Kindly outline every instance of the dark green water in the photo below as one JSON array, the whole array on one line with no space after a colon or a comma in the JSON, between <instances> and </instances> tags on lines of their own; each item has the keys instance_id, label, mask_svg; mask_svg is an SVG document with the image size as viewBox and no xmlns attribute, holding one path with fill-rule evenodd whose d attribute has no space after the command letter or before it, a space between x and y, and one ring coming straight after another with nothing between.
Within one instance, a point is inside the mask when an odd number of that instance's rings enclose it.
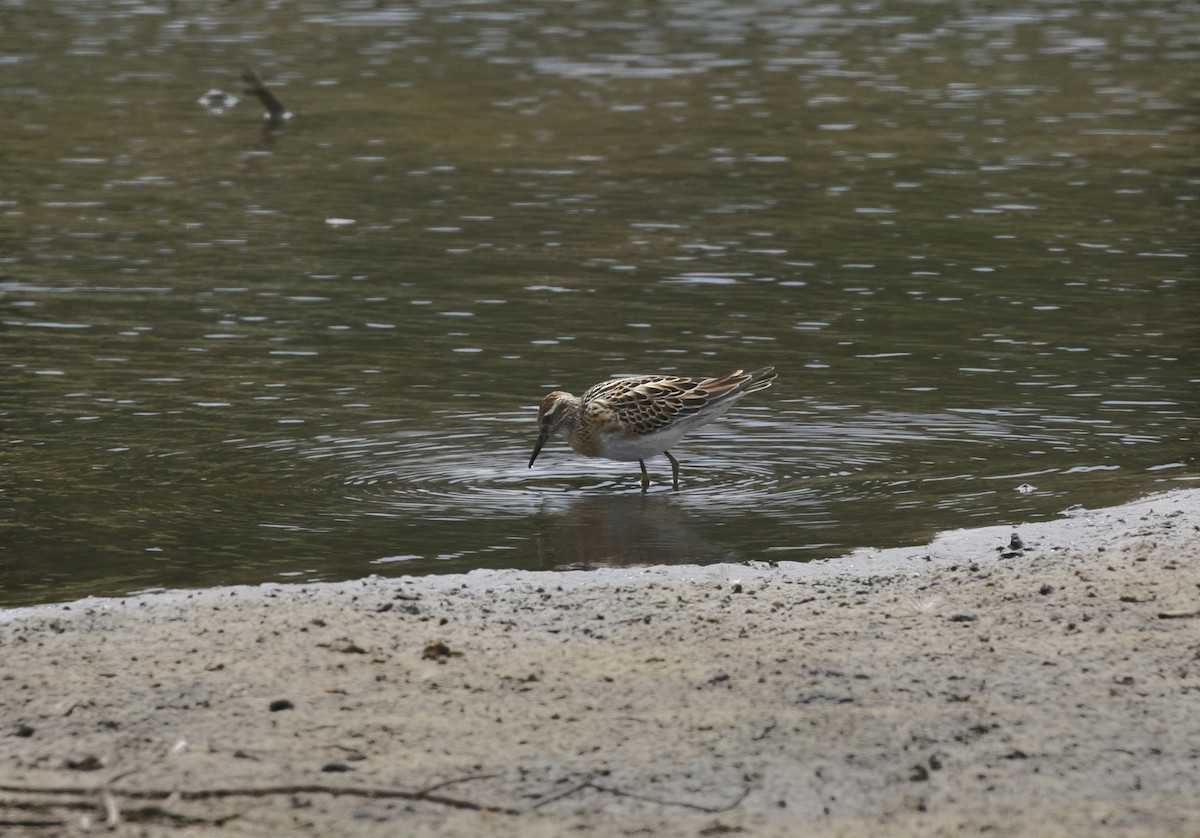
<instances>
[{"instance_id":1,"label":"dark green water","mask_svg":"<svg viewBox=\"0 0 1200 838\"><path fill-rule=\"evenodd\" d=\"M38 2L0 10L0 165L1 605L157 588L523 567L812 558L921 541L940 529L1053 518L1072 504L1103 506L1200 479L1200 290L1197 278L1197 104L1200 8L1196 3L980 3L604 2ZM641 495L636 465L584 460L555 443L527 470L540 396L624 373L716 374L770 364L780 380L678 447L685 487ZM252 65L294 115L272 131L239 79ZM219 113L214 88L241 99ZM648 464L660 482L671 472L662 458Z\"/></svg>"}]
</instances>

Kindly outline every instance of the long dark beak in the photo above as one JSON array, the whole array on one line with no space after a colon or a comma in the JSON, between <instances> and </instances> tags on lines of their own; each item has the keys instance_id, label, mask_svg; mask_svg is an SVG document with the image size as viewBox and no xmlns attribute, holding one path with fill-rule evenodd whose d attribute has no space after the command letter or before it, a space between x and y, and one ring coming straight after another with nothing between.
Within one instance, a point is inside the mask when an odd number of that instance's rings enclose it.
<instances>
[{"instance_id":1,"label":"long dark beak","mask_svg":"<svg viewBox=\"0 0 1200 838\"><path fill-rule=\"evenodd\" d=\"M547 439L549 434L548 428L544 427L541 431L537 440L531 457L529 461L529 468L532 468L533 464L541 450Z\"/></svg>"}]
</instances>

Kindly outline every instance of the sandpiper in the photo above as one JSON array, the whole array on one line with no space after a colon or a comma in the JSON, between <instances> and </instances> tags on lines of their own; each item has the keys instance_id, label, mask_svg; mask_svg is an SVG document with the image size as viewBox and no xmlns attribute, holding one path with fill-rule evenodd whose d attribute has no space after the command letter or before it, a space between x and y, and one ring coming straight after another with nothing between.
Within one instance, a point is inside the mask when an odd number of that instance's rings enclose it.
<instances>
[{"instance_id":1,"label":"sandpiper","mask_svg":"<svg viewBox=\"0 0 1200 838\"><path fill-rule=\"evenodd\" d=\"M660 453L665 454L672 464L673 489L679 489L680 464L669 451L684 434L717 418L745 395L769 387L777 376L773 366L750 371L736 370L722 377L701 379L662 375L646 375L607 380L592 387L580 397L561 391L550 392L541 402L538 413L539 435L529 462L531 468L545 443L552 435L559 434L580 454L619 461L639 461L643 492L650 482L644 459Z\"/></svg>"}]
</instances>

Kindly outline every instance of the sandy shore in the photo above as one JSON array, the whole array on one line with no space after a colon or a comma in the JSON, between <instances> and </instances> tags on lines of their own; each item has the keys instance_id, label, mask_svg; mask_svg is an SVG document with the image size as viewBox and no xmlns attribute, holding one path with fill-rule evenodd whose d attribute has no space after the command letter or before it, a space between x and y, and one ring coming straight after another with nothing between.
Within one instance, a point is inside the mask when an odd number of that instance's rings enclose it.
<instances>
[{"instance_id":1,"label":"sandy shore","mask_svg":"<svg viewBox=\"0 0 1200 838\"><path fill-rule=\"evenodd\" d=\"M0 611L0 834L46 836L96 831L122 835L717 835L1200 835L1200 490L1185 490L1041 524L1004 527L945 533L925 548L859 552L823 563L558 573L481 572L464 576L208 590Z\"/></svg>"}]
</instances>

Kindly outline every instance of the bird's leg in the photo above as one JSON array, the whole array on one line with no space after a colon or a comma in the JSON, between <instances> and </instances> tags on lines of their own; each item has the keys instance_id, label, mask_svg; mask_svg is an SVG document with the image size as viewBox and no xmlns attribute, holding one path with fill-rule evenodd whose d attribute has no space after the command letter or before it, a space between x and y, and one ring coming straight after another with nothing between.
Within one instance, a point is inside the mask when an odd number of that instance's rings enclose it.
<instances>
[{"instance_id":1,"label":"bird's leg","mask_svg":"<svg viewBox=\"0 0 1200 838\"><path fill-rule=\"evenodd\" d=\"M650 483L650 479L644 461L639 459L639 463L641 470L641 481L643 493L647 491Z\"/></svg>"},{"instance_id":2,"label":"bird's leg","mask_svg":"<svg viewBox=\"0 0 1200 838\"><path fill-rule=\"evenodd\" d=\"M673 455L671 455L669 451L664 451L664 453L670 461L672 466L673 482L673 490L679 490L679 484L680 464Z\"/></svg>"}]
</instances>

